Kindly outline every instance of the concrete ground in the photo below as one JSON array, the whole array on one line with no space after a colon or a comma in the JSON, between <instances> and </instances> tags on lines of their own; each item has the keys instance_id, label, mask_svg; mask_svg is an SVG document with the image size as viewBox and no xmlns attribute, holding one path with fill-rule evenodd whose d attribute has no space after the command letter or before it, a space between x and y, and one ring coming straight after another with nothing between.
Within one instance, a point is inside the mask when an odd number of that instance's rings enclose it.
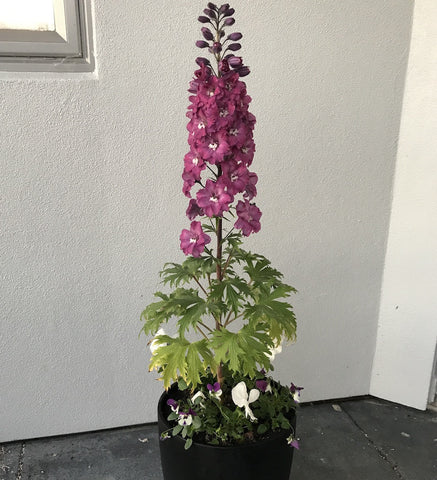
<instances>
[{"instance_id":1,"label":"concrete ground","mask_svg":"<svg viewBox=\"0 0 437 480\"><path fill-rule=\"evenodd\" d=\"M422 412L370 397L359 399L303 405L298 412L298 435L302 447L295 453L290 480L437 480L437 413L430 411ZM80 434L7 443L0 446L0 480L162 480L159 453L159 443L156 424L147 425Z\"/></svg>"}]
</instances>

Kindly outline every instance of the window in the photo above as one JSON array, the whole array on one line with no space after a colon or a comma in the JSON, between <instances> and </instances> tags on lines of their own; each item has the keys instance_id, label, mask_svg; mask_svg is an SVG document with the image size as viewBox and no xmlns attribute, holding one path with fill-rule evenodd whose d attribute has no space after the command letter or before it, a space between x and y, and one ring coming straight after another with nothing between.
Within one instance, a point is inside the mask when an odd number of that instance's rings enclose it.
<instances>
[{"instance_id":1,"label":"window","mask_svg":"<svg viewBox=\"0 0 437 480\"><path fill-rule=\"evenodd\" d=\"M94 66L92 55L90 28L90 0L0 0L0 70L15 71L92 71Z\"/></svg>"}]
</instances>

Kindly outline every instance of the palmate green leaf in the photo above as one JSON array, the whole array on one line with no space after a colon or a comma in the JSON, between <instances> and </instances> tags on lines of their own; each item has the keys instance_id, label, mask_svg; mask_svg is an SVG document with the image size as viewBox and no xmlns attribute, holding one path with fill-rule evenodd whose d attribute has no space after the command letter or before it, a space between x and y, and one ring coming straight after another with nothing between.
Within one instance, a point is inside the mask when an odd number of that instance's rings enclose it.
<instances>
[{"instance_id":1,"label":"palmate green leaf","mask_svg":"<svg viewBox=\"0 0 437 480\"><path fill-rule=\"evenodd\" d=\"M195 327L198 322L202 320L202 316L206 314L208 310L208 306L205 300L198 296L192 296L192 302L189 307L186 308L181 317L178 321L179 328L179 332L182 336L187 329L191 326Z\"/></svg>"},{"instance_id":2,"label":"palmate green leaf","mask_svg":"<svg viewBox=\"0 0 437 480\"><path fill-rule=\"evenodd\" d=\"M147 335L156 333L162 323L166 323L173 315L177 314L178 306L171 301L170 296L164 294L156 291L155 296L162 299L160 301L149 304L141 315L141 320L145 322L142 331Z\"/></svg>"},{"instance_id":3,"label":"palmate green leaf","mask_svg":"<svg viewBox=\"0 0 437 480\"><path fill-rule=\"evenodd\" d=\"M211 342L215 355L215 359L217 363L222 362L227 364L232 371L241 373L245 375L255 375L256 371L256 364L266 364L266 356L269 352L269 345L272 346L272 341L266 333L262 332L257 332L246 325L236 333L224 329L219 331L215 331Z\"/></svg>"},{"instance_id":4,"label":"palmate green leaf","mask_svg":"<svg viewBox=\"0 0 437 480\"><path fill-rule=\"evenodd\" d=\"M181 287L176 289L169 295L158 292L155 295L162 299L158 302L155 302L147 306L142 313L141 318L145 323L142 330L147 335L151 333L155 333L159 328L162 323L166 323L173 316L180 317L180 326L183 332L191 325L195 325L207 308L206 302L199 295L198 291L194 289L186 289Z\"/></svg>"},{"instance_id":5,"label":"palmate green leaf","mask_svg":"<svg viewBox=\"0 0 437 480\"><path fill-rule=\"evenodd\" d=\"M163 270L160 273L164 284L168 284L172 287L178 287L181 285L186 284L192 281L195 276L198 280L199 279L211 274L215 271L215 260L209 255L204 255L197 258L189 256L182 264L172 263L166 263Z\"/></svg>"},{"instance_id":6,"label":"palmate green leaf","mask_svg":"<svg viewBox=\"0 0 437 480\"><path fill-rule=\"evenodd\" d=\"M160 343L166 343L158 348L152 358L149 367L150 370L161 368L162 378L166 389L170 386L173 381L178 381L178 377L182 377L188 386L194 386L200 382L200 375L205 374L207 367L214 365L214 360L211 352L205 339L191 343L184 338L180 337L173 338L166 335L161 335L157 337Z\"/></svg>"},{"instance_id":7,"label":"palmate green leaf","mask_svg":"<svg viewBox=\"0 0 437 480\"><path fill-rule=\"evenodd\" d=\"M287 302L278 301L277 298L283 298L288 296L294 289L288 285L282 284L279 287L275 288L267 295L260 295L256 302L245 306L244 316L252 324L256 324L257 321L264 323L265 330L269 332L271 338L278 341L283 336L289 340L294 340L296 335L296 319L291 305Z\"/></svg>"},{"instance_id":8,"label":"palmate green leaf","mask_svg":"<svg viewBox=\"0 0 437 480\"><path fill-rule=\"evenodd\" d=\"M244 297L250 296L251 290L246 281L238 277L230 277L218 282L214 282L211 286L211 291L210 295L211 299L218 301L223 301L225 305L225 312L233 311L236 314L240 310Z\"/></svg>"},{"instance_id":9,"label":"palmate green leaf","mask_svg":"<svg viewBox=\"0 0 437 480\"><path fill-rule=\"evenodd\" d=\"M270 266L270 262L266 257L256 256L261 257L254 261L255 260L251 258L247 258L246 263L244 270L248 275L250 279L255 285L260 284L277 284L283 276L279 271L275 269Z\"/></svg>"}]
</instances>

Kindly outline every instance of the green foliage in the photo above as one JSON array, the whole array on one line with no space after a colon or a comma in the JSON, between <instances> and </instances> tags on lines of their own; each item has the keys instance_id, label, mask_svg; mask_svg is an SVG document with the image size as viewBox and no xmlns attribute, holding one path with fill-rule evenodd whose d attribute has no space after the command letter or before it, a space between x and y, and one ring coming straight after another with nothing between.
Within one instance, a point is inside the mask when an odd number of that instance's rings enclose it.
<instances>
[{"instance_id":1,"label":"green foliage","mask_svg":"<svg viewBox=\"0 0 437 480\"><path fill-rule=\"evenodd\" d=\"M169 293L156 292L157 300L146 307L141 316L143 322L142 333L155 336L153 344L159 345L152 356L149 367L159 371L166 387L179 378L193 391L209 368L215 374L219 365L226 366L233 375L237 371L252 378L260 368L271 369L269 356L272 349L284 340L293 341L296 335L296 322L292 307L286 299L296 290L282 281L283 276L264 256L246 251L241 248L242 238L241 233L232 231L222 240L222 257L217 259L209 249L200 258L188 257L181 263L167 263L161 273L162 283L173 290ZM156 335L158 330L170 322L177 330L176 336ZM214 226L203 225L204 231L215 232ZM221 277L217 278L218 266L221 271ZM193 335L198 337L192 342Z\"/></svg>"}]
</instances>

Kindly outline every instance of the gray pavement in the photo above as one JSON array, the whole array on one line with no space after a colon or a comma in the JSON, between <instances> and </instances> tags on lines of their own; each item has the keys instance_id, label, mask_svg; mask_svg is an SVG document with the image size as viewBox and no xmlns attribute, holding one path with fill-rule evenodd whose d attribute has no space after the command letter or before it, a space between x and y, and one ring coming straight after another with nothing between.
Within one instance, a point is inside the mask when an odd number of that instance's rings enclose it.
<instances>
[{"instance_id":1,"label":"gray pavement","mask_svg":"<svg viewBox=\"0 0 437 480\"><path fill-rule=\"evenodd\" d=\"M437 413L429 411L423 412L370 397L357 400L347 400L303 405L298 412L298 435L302 449L295 453L290 480L437 480ZM159 453L159 443L156 424L140 426L9 443L0 445L0 480L162 480Z\"/></svg>"}]
</instances>

